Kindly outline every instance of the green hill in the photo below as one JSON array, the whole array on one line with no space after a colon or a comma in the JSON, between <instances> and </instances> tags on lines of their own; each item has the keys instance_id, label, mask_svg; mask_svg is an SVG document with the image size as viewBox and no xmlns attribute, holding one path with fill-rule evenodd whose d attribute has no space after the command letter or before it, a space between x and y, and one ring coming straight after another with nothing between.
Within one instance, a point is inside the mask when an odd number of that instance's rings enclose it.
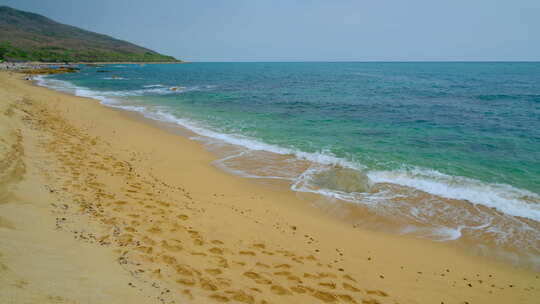
<instances>
[{"instance_id":1,"label":"green hill","mask_svg":"<svg viewBox=\"0 0 540 304\"><path fill-rule=\"evenodd\" d=\"M56 22L48 18L38 14L18 10L5 6L0 6L0 59L11 61L73 62L109 62L113 61L134 62L179 62L174 57L163 55L149 49L144 48L131 43L100 34Z\"/></svg>"}]
</instances>

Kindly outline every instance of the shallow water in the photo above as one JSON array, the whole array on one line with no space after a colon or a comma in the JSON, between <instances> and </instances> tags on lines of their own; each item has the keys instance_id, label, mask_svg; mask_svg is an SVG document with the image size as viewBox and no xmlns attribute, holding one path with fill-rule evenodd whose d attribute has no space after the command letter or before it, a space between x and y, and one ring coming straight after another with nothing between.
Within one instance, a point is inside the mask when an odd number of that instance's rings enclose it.
<instances>
[{"instance_id":1,"label":"shallow water","mask_svg":"<svg viewBox=\"0 0 540 304\"><path fill-rule=\"evenodd\" d=\"M341 217L358 225L442 241L459 240L480 248L500 248L503 255L537 264L540 252L540 63L199 63L176 65L109 65L103 68L82 67L81 73L60 75L40 79L41 84L82 96L97 98L108 105L139 112L150 118L182 125L198 134L198 138L221 158L215 164L230 172L274 186L289 188L300 193L313 193L328 198L321 208L339 208Z\"/></svg>"}]
</instances>

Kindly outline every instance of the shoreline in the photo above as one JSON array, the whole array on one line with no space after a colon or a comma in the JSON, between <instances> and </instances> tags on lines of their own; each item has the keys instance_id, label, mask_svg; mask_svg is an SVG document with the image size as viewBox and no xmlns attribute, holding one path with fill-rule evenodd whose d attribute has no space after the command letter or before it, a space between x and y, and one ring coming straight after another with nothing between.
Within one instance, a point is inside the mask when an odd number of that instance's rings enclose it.
<instances>
[{"instance_id":1,"label":"shoreline","mask_svg":"<svg viewBox=\"0 0 540 304\"><path fill-rule=\"evenodd\" d=\"M226 142L221 143L224 147L216 149L209 148L212 144L213 138L197 133L185 126L173 122L160 120L145 116L143 112L134 111L104 104L99 100L89 97L79 97L88 99L102 106L118 112L126 117L155 127L176 136L180 136L184 139L203 148L211 157L208 165L231 177L236 178L253 185L274 192L285 192L295 197L302 208L315 209L314 212L340 225L348 225L355 229L360 229L367 233L371 232L401 238L418 240L436 244L441 244L454 250L471 253L477 257L523 269L531 268L535 271L540 273L540 265L536 256L516 251L516 247L501 249L493 246L493 242L488 245L484 244L477 244L477 240L461 235L456 239L445 239L443 235L439 240L433 235L411 234L400 232L408 226L398 225L393 221L378 215L355 203L348 201L326 196L320 193L295 190L291 188L291 184L286 180L260 177L254 178L237 173L219 162L231 156L222 153L229 147L238 147L242 149L247 148ZM469 201L463 200L464 208L479 208L489 212L505 214L499 211L494 211L484 206L477 206ZM518 219L528 221L535 221L524 217L514 216ZM75 96L66 92L58 92L70 96ZM192 139L192 137L205 138L205 140ZM264 153L274 153L265 150ZM366 222L359 225L359 221ZM431 197L433 194L425 193ZM419 226L419 231L423 228Z\"/></svg>"},{"instance_id":2,"label":"shoreline","mask_svg":"<svg viewBox=\"0 0 540 304\"><path fill-rule=\"evenodd\" d=\"M422 208L425 201L435 204L434 200L440 203L434 207L444 209L448 206L471 213L480 212L484 216L492 217L490 222L500 222L490 227L500 233L493 236L488 233L474 233L478 228L482 228L485 223L472 223L467 225L447 223L436 217L426 222L418 222L403 220L399 217L385 216L356 200L337 197L333 195L298 187L299 178L288 179L275 176L267 178L249 170L256 166L268 166L267 159L276 161L272 165L280 165L276 159L280 158L279 162L296 161L304 173L313 165L320 166L318 160L304 156L295 156L294 151L289 154L279 151L280 147L264 147L259 157L244 158L245 168L226 165L229 159L242 158L233 156L238 153L257 154L259 151L250 150L250 146L242 142L228 140L203 127L165 117L151 115L147 112L110 104L100 96L96 97L91 94L77 95L78 97L90 99L110 109L173 133L204 147L212 156L211 165L224 172L272 190L289 192L304 201L311 208L315 208L332 219L356 228L390 234L395 236L421 239L433 242L443 242L447 245L489 259L509 264L515 267L530 268L539 271L538 255L530 238L523 239L516 233L517 239L506 236L501 240L505 226L521 220L532 227L538 227L538 222L518 215L508 215L503 212L477 202L443 196L394 183L390 181L380 183L377 188L396 191L408 195L409 188L419 193L413 197L392 202L396 204L410 204L414 208ZM47 88L45 82L38 81L34 84ZM63 95L74 96L72 92L68 93L60 89ZM523 246L530 246L534 249L525 250ZM349 168L348 164L344 164L344 168ZM260 146L260 141L254 143ZM303 172L297 172L301 177ZM260 161L261 157L266 161Z\"/></svg>"},{"instance_id":3,"label":"shoreline","mask_svg":"<svg viewBox=\"0 0 540 304\"><path fill-rule=\"evenodd\" d=\"M35 76L40 74L44 75L51 74L46 71L47 70L51 69L50 66L57 66L61 69L67 69L60 73L74 73L79 68L75 68L75 66L82 65L98 66L102 65L123 64L137 64L141 65L152 64L177 64L190 63L185 61L171 62L71 62L67 63L63 62L12 62L7 61L3 62L0 62L0 71L7 71L22 72L35 70ZM43 69L44 71L38 71Z\"/></svg>"},{"instance_id":4,"label":"shoreline","mask_svg":"<svg viewBox=\"0 0 540 304\"><path fill-rule=\"evenodd\" d=\"M100 62L102 61L90 62L67 62L69 63L61 62L41 62L37 61L37 62L32 61L26 62L12 62L6 61L2 64L17 65L72 65L83 65L90 64L88 65L111 64L172 64L189 63L185 61L168 62L164 61L165 62L136 62L126 61L110 62L106 61Z\"/></svg>"},{"instance_id":5,"label":"shoreline","mask_svg":"<svg viewBox=\"0 0 540 304\"><path fill-rule=\"evenodd\" d=\"M53 228L55 221L62 231L51 230L47 237L77 235L72 248L87 246L112 257L100 259L101 264L90 258L87 265L122 265L122 269L102 281L130 278L137 289L125 284L134 294L147 296L153 293L152 282L160 286L158 296L167 300L200 303L224 301L262 303L317 302L384 303L452 302L487 303L499 302L529 303L540 296L538 273L472 255L449 245L353 228L332 218L292 193L276 192L239 177L229 175L210 165L214 157L199 144L129 115L122 110L108 108L91 99L72 96L29 84L18 77L0 73L0 91L7 103L1 111L16 113L2 118L8 126L20 125L22 146L28 146L21 158L27 169L52 189L45 201L62 199L69 207L61 211L69 214L60 223L45 203L44 221ZM8 245L23 249L29 245L0 241L0 262L11 271L17 268L16 255L5 253ZM12 208L12 214L2 210L2 215L21 215L26 206L7 202L1 208ZM25 193L21 184L29 177L23 177L12 192L33 203L35 197ZM98 237L80 237L81 227ZM28 274L30 286L39 285L34 275ZM122 300L125 294L115 294L111 299ZM2 237L13 232L0 229ZM11 288L0 285L0 293ZM29 120L36 124L35 130L28 124ZM105 238L103 231L114 231ZM25 217L13 221L14 226ZM76 300L77 295L67 295ZM33 168L43 166L41 171Z\"/></svg>"},{"instance_id":6,"label":"shoreline","mask_svg":"<svg viewBox=\"0 0 540 304\"><path fill-rule=\"evenodd\" d=\"M356 229L393 236L398 238L413 239L434 243L441 243L456 250L472 253L479 257L520 268L525 269L532 267L535 271L540 273L540 266L536 257L518 252L514 248L504 250L489 246L482 248L485 244L477 245L475 239L467 239L464 235L454 239L438 239L420 235L401 233L399 228L393 223L388 223L384 225L377 224L378 221L385 222L390 220L367 211L362 207L353 202L332 198L319 193L293 190L288 181L261 177L253 178L238 174L225 166L218 163L223 159L222 149L214 150L206 146L211 144L212 138L201 135L186 127L172 122L163 121L147 117L143 113L104 105L99 100L88 98L93 101L97 101L101 105L112 109L128 117L156 127L174 135L180 136L201 147L211 155L212 160L207 164L226 174L270 191L286 192L298 198L298 203L303 205L303 208L316 209L315 212L339 224L349 225ZM191 139L191 137L205 137L211 141ZM521 220L532 221L531 219L515 216ZM369 222L363 225L358 224L358 220ZM237 146L229 143L224 143L225 146ZM468 201L464 202L468 205L475 205ZM482 206L475 208L483 208L487 210L490 208ZM374 226L379 228L370 228L370 223Z\"/></svg>"}]
</instances>

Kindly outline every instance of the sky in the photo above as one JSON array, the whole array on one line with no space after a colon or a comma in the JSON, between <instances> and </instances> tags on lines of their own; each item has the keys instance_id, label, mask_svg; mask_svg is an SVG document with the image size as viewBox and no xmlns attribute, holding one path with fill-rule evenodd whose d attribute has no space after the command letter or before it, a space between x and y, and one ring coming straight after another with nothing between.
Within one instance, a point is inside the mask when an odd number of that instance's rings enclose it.
<instances>
[{"instance_id":1,"label":"sky","mask_svg":"<svg viewBox=\"0 0 540 304\"><path fill-rule=\"evenodd\" d=\"M0 4L41 14L60 22L119 38L186 61L540 61L540 0L311 0L93 0L89 1L67 0L0 0Z\"/></svg>"}]
</instances>

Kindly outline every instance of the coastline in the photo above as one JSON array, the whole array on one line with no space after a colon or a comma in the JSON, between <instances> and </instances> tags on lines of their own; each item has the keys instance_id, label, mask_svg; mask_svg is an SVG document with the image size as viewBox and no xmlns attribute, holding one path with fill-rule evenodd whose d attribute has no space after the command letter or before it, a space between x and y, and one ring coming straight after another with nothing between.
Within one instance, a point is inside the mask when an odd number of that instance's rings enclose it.
<instances>
[{"instance_id":1,"label":"coastline","mask_svg":"<svg viewBox=\"0 0 540 304\"><path fill-rule=\"evenodd\" d=\"M138 64L142 65L151 64L177 64L190 63L185 61L167 62L122 62L124 61L116 62L71 62L67 63L61 62L35 62L31 61L29 62L0 62L0 70L9 71L15 71L17 72L25 70L29 71L36 70L36 75L41 74L45 75L50 73L38 71L41 70L50 69L49 66L58 66L62 69L68 68L72 70L63 71L62 73L71 73L76 72L75 66L80 65L93 65L97 66L102 65L125 64Z\"/></svg>"},{"instance_id":2,"label":"coastline","mask_svg":"<svg viewBox=\"0 0 540 304\"><path fill-rule=\"evenodd\" d=\"M77 65L88 64L93 65L98 64L172 64L189 63L186 61L171 61L169 62L165 61L161 62L155 61L148 61L150 62L140 61L141 62L135 61L136 62L129 61L107 62L108 61L100 62L102 61L90 62L71 62L67 63L61 62L38 62L31 61L27 62L19 62L21 63L13 62L4 62L10 64L33 65Z\"/></svg>"},{"instance_id":3,"label":"coastline","mask_svg":"<svg viewBox=\"0 0 540 304\"><path fill-rule=\"evenodd\" d=\"M105 107L93 100L73 96L30 85L22 80L22 76L3 72L0 76L0 88L3 98L2 109L3 141L25 153L11 153L27 171L16 179L3 177L3 181L13 194L3 199L0 231L0 261L6 274L1 281L0 294L6 292L15 299L26 297L13 286L13 278L27 282L23 287L31 294L43 293L41 278L62 282L78 271L72 265L95 268L92 279L97 283L122 282L110 287L109 300L126 301L131 297L145 303L164 301L203 303L211 302L282 303L354 302L359 303L492 303L497 302L530 303L540 295L538 273L472 255L446 244L355 229L329 216L289 192L277 192L220 171L210 165L214 157L198 143L164 130L126 112ZM17 232L31 239L34 235L32 217L20 216L34 209L39 210L42 239L62 241L73 251L88 250L100 256L95 258L89 253L85 262L68 258L64 261L65 271L55 277L45 265L42 253L26 249L31 245L13 237ZM97 303L98 299L87 300L90 287L76 292L57 295L70 300ZM24 259L34 260L40 267L33 271L18 272ZM49 254L61 257L67 253L46 242L42 245ZM58 200L69 207L50 207Z\"/></svg>"},{"instance_id":4,"label":"coastline","mask_svg":"<svg viewBox=\"0 0 540 304\"><path fill-rule=\"evenodd\" d=\"M478 179L456 175L447 175L438 170L420 166L389 166L384 169L367 169L361 161L353 160L339 152L335 154L329 150L311 151L274 143L249 135L250 130L220 132L221 127L233 128L243 119L226 122L221 126L205 120L204 116L214 112L210 108L198 114L199 118L189 118L194 112L188 109L180 113L174 113L175 104L162 100L159 107L149 104L137 102L138 96L149 93L159 100L159 95L174 97L174 83L156 85L157 79L147 83L138 90L100 91L56 78L38 77L35 84L70 94L99 100L102 105L127 111L136 117L141 114L145 122L153 123L203 144L214 156L213 165L230 174L236 175L280 191L292 191L328 214L357 227L370 230L384 231L391 234L412 236L459 246L467 251L522 267L539 270L538 231L539 219L533 203L523 200L530 196L535 202L536 194L509 185L486 182ZM337 177L343 173L368 177L369 191L340 192L339 187L349 183L346 179ZM252 126L252 131L275 130L276 126L263 120ZM178 97L192 89L199 90L197 86L181 88ZM344 130L336 131L336 136L351 134L345 125ZM83 75L66 75L68 79L87 78ZM387 138L385 142L402 143L398 138ZM303 141L301 127L297 125L300 129L295 140ZM220 83L220 79L207 75L210 81ZM136 97L132 101L124 99L123 95ZM327 178L338 179L324 181L320 178L327 174ZM349 149L336 142L330 145ZM460 168L462 164L454 163L453 168ZM355 185L362 185L363 181L353 181ZM267 125L260 129L258 123ZM114 80L104 76L102 80ZM320 141L316 138L311 138L315 143ZM386 114L380 113L382 121ZM191 70L199 70L194 65ZM406 142L404 147L411 147Z\"/></svg>"}]
</instances>

